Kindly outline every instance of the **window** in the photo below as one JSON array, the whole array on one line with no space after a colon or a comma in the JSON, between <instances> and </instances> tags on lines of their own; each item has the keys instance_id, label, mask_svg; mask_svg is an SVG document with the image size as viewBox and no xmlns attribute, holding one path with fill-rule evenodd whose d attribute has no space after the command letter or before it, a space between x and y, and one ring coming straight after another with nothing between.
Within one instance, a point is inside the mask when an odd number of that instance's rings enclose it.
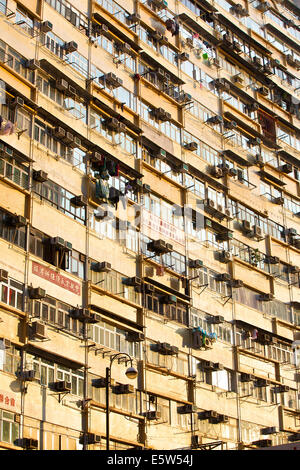
<instances>
[{"instance_id":1,"label":"window","mask_svg":"<svg viewBox=\"0 0 300 470\"><path fill-rule=\"evenodd\" d=\"M140 358L140 347L138 342L132 342L127 340L127 333L126 331L106 322L102 320L95 325L90 325L90 335L92 340L97 344L99 344L116 351L126 353L133 357Z\"/></svg>"},{"instance_id":2,"label":"window","mask_svg":"<svg viewBox=\"0 0 300 470\"><path fill-rule=\"evenodd\" d=\"M144 394L143 399L143 410L148 411L155 411L159 413L160 413L160 420L167 424L171 424L170 405L170 400L165 398L156 396L151 394Z\"/></svg>"},{"instance_id":3,"label":"window","mask_svg":"<svg viewBox=\"0 0 300 470\"><path fill-rule=\"evenodd\" d=\"M11 150L6 146L6 150L0 156L0 175L4 176L12 181L16 184L28 190L29 180L29 169L21 160L16 157L12 156L6 156L5 154ZM13 153L12 149L10 153Z\"/></svg>"},{"instance_id":4,"label":"window","mask_svg":"<svg viewBox=\"0 0 300 470\"><path fill-rule=\"evenodd\" d=\"M8 282L4 281L1 282L0 285L1 301L8 305L23 311L23 285L20 283L12 279L9 279Z\"/></svg>"},{"instance_id":5,"label":"window","mask_svg":"<svg viewBox=\"0 0 300 470\"><path fill-rule=\"evenodd\" d=\"M69 368L57 363L50 361L38 356L34 356L28 353L26 355L26 367L33 367L36 372L36 377L38 377L41 385L48 386L53 386L53 383L59 381L64 381L71 382L71 393L78 396L83 396L84 373L82 370L74 369Z\"/></svg>"},{"instance_id":6,"label":"window","mask_svg":"<svg viewBox=\"0 0 300 470\"><path fill-rule=\"evenodd\" d=\"M12 413L2 410L0 410L0 440L7 443L13 444L17 444L16 440L17 441L19 437L19 427L18 423L15 422L15 417L14 413Z\"/></svg>"},{"instance_id":7,"label":"window","mask_svg":"<svg viewBox=\"0 0 300 470\"><path fill-rule=\"evenodd\" d=\"M42 300L31 300L31 314L33 317L40 318L44 322L52 324L61 327L77 336L81 336L83 332L83 327L82 323L77 320L72 318L69 314L73 307L69 305L52 298L48 297Z\"/></svg>"},{"instance_id":8,"label":"window","mask_svg":"<svg viewBox=\"0 0 300 470\"><path fill-rule=\"evenodd\" d=\"M71 193L64 188L52 181L48 180L46 182L40 183L35 183L34 188L35 193L39 195L42 199L47 201L51 205L65 214L82 224L85 224L86 214L86 207L76 207L72 205L70 201L75 195Z\"/></svg>"},{"instance_id":9,"label":"window","mask_svg":"<svg viewBox=\"0 0 300 470\"><path fill-rule=\"evenodd\" d=\"M18 349L13 345L12 344L9 348L1 349L0 347L0 353L3 352L1 364L0 362L0 369L7 373L14 374L20 369L21 361L21 351Z\"/></svg>"}]
</instances>

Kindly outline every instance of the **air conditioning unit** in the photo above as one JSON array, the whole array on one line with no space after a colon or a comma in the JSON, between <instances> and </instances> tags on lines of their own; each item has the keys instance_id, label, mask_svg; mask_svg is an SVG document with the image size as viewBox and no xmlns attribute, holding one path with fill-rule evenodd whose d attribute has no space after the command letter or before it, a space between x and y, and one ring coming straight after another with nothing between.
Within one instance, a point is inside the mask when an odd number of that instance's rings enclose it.
<instances>
[{"instance_id":1,"label":"air conditioning unit","mask_svg":"<svg viewBox=\"0 0 300 470\"><path fill-rule=\"evenodd\" d=\"M200 420L217 420L219 415L216 411L212 410L208 410L206 411L200 412L198 416Z\"/></svg>"},{"instance_id":2,"label":"air conditioning unit","mask_svg":"<svg viewBox=\"0 0 300 470\"><path fill-rule=\"evenodd\" d=\"M122 282L124 285L131 286L140 286L141 284L141 278L137 277L125 278L126 277L122 278Z\"/></svg>"},{"instance_id":3,"label":"air conditioning unit","mask_svg":"<svg viewBox=\"0 0 300 470\"><path fill-rule=\"evenodd\" d=\"M257 89L258 93L262 94L264 96L268 96L269 94L269 90L268 88L263 86L264 87L261 87Z\"/></svg>"},{"instance_id":4,"label":"air conditioning unit","mask_svg":"<svg viewBox=\"0 0 300 470\"><path fill-rule=\"evenodd\" d=\"M73 206L78 207L83 207L87 206L88 201L86 196L80 195L76 196L75 196L70 199L70 202Z\"/></svg>"},{"instance_id":5,"label":"air conditioning unit","mask_svg":"<svg viewBox=\"0 0 300 470\"><path fill-rule=\"evenodd\" d=\"M159 254L163 253L167 253L168 251L166 242L164 240L158 239L160 240L153 240L153 241L148 243L147 246L147 250Z\"/></svg>"},{"instance_id":6,"label":"air conditioning unit","mask_svg":"<svg viewBox=\"0 0 300 470\"><path fill-rule=\"evenodd\" d=\"M36 321L32 323L31 328L32 334L35 338L40 339L47 339L47 333L46 335L47 330L46 325L43 323L39 321Z\"/></svg>"},{"instance_id":7,"label":"air conditioning unit","mask_svg":"<svg viewBox=\"0 0 300 470\"><path fill-rule=\"evenodd\" d=\"M45 21L41 23L40 28L41 32L46 33L51 32L53 28L53 24L49 21Z\"/></svg>"},{"instance_id":8,"label":"air conditioning unit","mask_svg":"<svg viewBox=\"0 0 300 470\"><path fill-rule=\"evenodd\" d=\"M33 381L35 379L36 371L34 370L24 370L19 374L19 378L24 381Z\"/></svg>"},{"instance_id":9,"label":"air conditioning unit","mask_svg":"<svg viewBox=\"0 0 300 470\"><path fill-rule=\"evenodd\" d=\"M155 114L156 119L157 119L163 122L169 121L171 118L171 114L167 112L162 108L161 107L159 108L155 108L153 111L154 116Z\"/></svg>"},{"instance_id":10,"label":"air conditioning unit","mask_svg":"<svg viewBox=\"0 0 300 470\"><path fill-rule=\"evenodd\" d=\"M34 450L38 449L38 440L30 438L23 438L22 441L22 447L27 450Z\"/></svg>"},{"instance_id":11,"label":"air conditioning unit","mask_svg":"<svg viewBox=\"0 0 300 470\"><path fill-rule=\"evenodd\" d=\"M34 180L41 183L46 182L48 179L48 173L44 172L46 171L38 170L34 170L32 175L33 179Z\"/></svg>"},{"instance_id":12,"label":"air conditioning unit","mask_svg":"<svg viewBox=\"0 0 300 470\"><path fill-rule=\"evenodd\" d=\"M174 355L178 354L178 348L174 346L172 346L168 343L157 343L157 350L160 354L169 355Z\"/></svg>"},{"instance_id":13,"label":"air conditioning unit","mask_svg":"<svg viewBox=\"0 0 300 470\"><path fill-rule=\"evenodd\" d=\"M285 233L287 235L291 237L293 237L297 236L297 230L294 228L290 228L286 230Z\"/></svg>"},{"instance_id":14,"label":"air conditioning unit","mask_svg":"<svg viewBox=\"0 0 300 470\"><path fill-rule=\"evenodd\" d=\"M99 81L108 85L112 88L116 88L122 86L123 84L123 80L122 80L115 75L114 73L110 72L106 74L100 77L99 76Z\"/></svg>"},{"instance_id":15,"label":"air conditioning unit","mask_svg":"<svg viewBox=\"0 0 300 470\"><path fill-rule=\"evenodd\" d=\"M265 301L271 301L275 299L275 295L271 293L265 293L260 296L260 300Z\"/></svg>"},{"instance_id":16,"label":"air conditioning unit","mask_svg":"<svg viewBox=\"0 0 300 470\"><path fill-rule=\"evenodd\" d=\"M241 373L240 380L242 382L253 382L255 380L255 376L253 374L245 373Z\"/></svg>"},{"instance_id":17,"label":"air conditioning unit","mask_svg":"<svg viewBox=\"0 0 300 470\"><path fill-rule=\"evenodd\" d=\"M280 205L282 206L284 203L284 198L282 197L278 197L276 198L275 198L271 201L275 204Z\"/></svg>"},{"instance_id":18,"label":"air conditioning unit","mask_svg":"<svg viewBox=\"0 0 300 470\"><path fill-rule=\"evenodd\" d=\"M177 58L182 61L190 60L189 59L189 54L184 52L179 54L178 54Z\"/></svg>"},{"instance_id":19,"label":"air conditioning unit","mask_svg":"<svg viewBox=\"0 0 300 470\"><path fill-rule=\"evenodd\" d=\"M195 142L191 142L184 144L184 148L191 151L196 151L198 148L198 144Z\"/></svg>"},{"instance_id":20,"label":"air conditioning unit","mask_svg":"<svg viewBox=\"0 0 300 470\"><path fill-rule=\"evenodd\" d=\"M251 444L261 448L267 447L271 447L272 445L272 440L268 439L262 439L264 440L259 440L251 442L253 443Z\"/></svg>"},{"instance_id":21,"label":"air conditioning unit","mask_svg":"<svg viewBox=\"0 0 300 470\"><path fill-rule=\"evenodd\" d=\"M255 385L257 387L266 387L268 385L268 381L267 380L262 378L258 378L257 380L256 378Z\"/></svg>"},{"instance_id":22,"label":"air conditioning unit","mask_svg":"<svg viewBox=\"0 0 300 470\"><path fill-rule=\"evenodd\" d=\"M202 366L204 370L212 370L214 367L214 363L211 361L203 361Z\"/></svg>"},{"instance_id":23,"label":"air conditioning unit","mask_svg":"<svg viewBox=\"0 0 300 470\"><path fill-rule=\"evenodd\" d=\"M17 228L21 227L26 226L27 222L27 219L24 217L20 215L14 215L6 214L5 217L4 221L6 225L12 226Z\"/></svg>"},{"instance_id":24,"label":"air conditioning unit","mask_svg":"<svg viewBox=\"0 0 300 470\"><path fill-rule=\"evenodd\" d=\"M213 324L219 324L224 323L225 320L223 316L217 315L212 317L211 316L210 322Z\"/></svg>"},{"instance_id":25,"label":"air conditioning unit","mask_svg":"<svg viewBox=\"0 0 300 470\"><path fill-rule=\"evenodd\" d=\"M221 423L229 423L230 419L229 420L229 416L223 414L219 414L218 417L218 422Z\"/></svg>"},{"instance_id":26,"label":"air conditioning unit","mask_svg":"<svg viewBox=\"0 0 300 470\"><path fill-rule=\"evenodd\" d=\"M252 228L252 230L254 238L258 239L259 240L263 240L265 237L263 233L261 228L259 226L255 225L253 225Z\"/></svg>"},{"instance_id":27,"label":"air conditioning unit","mask_svg":"<svg viewBox=\"0 0 300 470\"><path fill-rule=\"evenodd\" d=\"M279 385L274 388L274 389L276 393L286 393L290 391L290 387L286 385Z\"/></svg>"},{"instance_id":28,"label":"air conditioning unit","mask_svg":"<svg viewBox=\"0 0 300 470\"><path fill-rule=\"evenodd\" d=\"M270 334L266 333L261 333L258 335L258 339L259 343L264 344L271 344L272 342L272 336Z\"/></svg>"},{"instance_id":29,"label":"air conditioning unit","mask_svg":"<svg viewBox=\"0 0 300 470\"><path fill-rule=\"evenodd\" d=\"M190 268L194 268L197 269L203 267L203 261L199 259L194 259L196 260L189 260L188 264Z\"/></svg>"},{"instance_id":30,"label":"air conditioning unit","mask_svg":"<svg viewBox=\"0 0 300 470\"><path fill-rule=\"evenodd\" d=\"M177 299L175 295L169 295L171 294L167 295L166 295L162 297L161 302L163 304L175 304L177 303Z\"/></svg>"},{"instance_id":31,"label":"air conditioning unit","mask_svg":"<svg viewBox=\"0 0 300 470\"><path fill-rule=\"evenodd\" d=\"M63 142L67 145L69 145L73 143L74 141L74 135L71 133L67 131L63 139Z\"/></svg>"},{"instance_id":32,"label":"air conditioning unit","mask_svg":"<svg viewBox=\"0 0 300 470\"><path fill-rule=\"evenodd\" d=\"M55 390L59 392L71 392L72 388L72 386L71 382L63 381L56 381L54 385Z\"/></svg>"},{"instance_id":33,"label":"air conditioning unit","mask_svg":"<svg viewBox=\"0 0 300 470\"><path fill-rule=\"evenodd\" d=\"M55 83L55 87L59 90L63 92L67 92L69 88L69 84L68 83L65 79L61 78L59 79L57 79Z\"/></svg>"},{"instance_id":34,"label":"air conditioning unit","mask_svg":"<svg viewBox=\"0 0 300 470\"><path fill-rule=\"evenodd\" d=\"M242 280L236 279L234 281L233 279L230 283L231 287L236 288L242 288L244 286L244 282Z\"/></svg>"},{"instance_id":35,"label":"air conditioning unit","mask_svg":"<svg viewBox=\"0 0 300 470\"><path fill-rule=\"evenodd\" d=\"M242 220L242 228L243 232L247 233L251 233L252 231L252 230L251 226L250 221L246 220Z\"/></svg>"},{"instance_id":36,"label":"air conditioning unit","mask_svg":"<svg viewBox=\"0 0 300 470\"><path fill-rule=\"evenodd\" d=\"M242 48L239 42L237 41L233 41L232 45L232 49L237 53L241 53L242 52Z\"/></svg>"},{"instance_id":37,"label":"air conditioning unit","mask_svg":"<svg viewBox=\"0 0 300 470\"><path fill-rule=\"evenodd\" d=\"M52 237L47 240L55 249L59 250L60 249L64 249L65 247L65 240L60 237Z\"/></svg>"},{"instance_id":38,"label":"air conditioning unit","mask_svg":"<svg viewBox=\"0 0 300 470\"><path fill-rule=\"evenodd\" d=\"M141 19L141 15L137 13L133 13L131 14L126 18L132 23L136 23L140 21Z\"/></svg>"},{"instance_id":39,"label":"air conditioning unit","mask_svg":"<svg viewBox=\"0 0 300 470\"><path fill-rule=\"evenodd\" d=\"M46 297L46 291L43 289L39 287L37 288L29 287L28 290L29 298L34 299L42 299Z\"/></svg>"},{"instance_id":40,"label":"air conditioning unit","mask_svg":"<svg viewBox=\"0 0 300 470\"><path fill-rule=\"evenodd\" d=\"M280 171L286 174L288 174L292 172L293 170L293 166L290 164L284 164L278 168Z\"/></svg>"},{"instance_id":41,"label":"air conditioning unit","mask_svg":"<svg viewBox=\"0 0 300 470\"><path fill-rule=\"evenodd\" d=\"M101 436L94 433L92 433L88 432L87 434L86 432L86 443L89 445L98 444L96 443L101 443ZM83 438L80 438L81 443L83 443L84 436L81 437Z\"/></svg>"},{"instance_id":42,"label":"air conditioning unit","mask_svg":"<svg viewBox=\"0 0 300 470\"><path fill-rule=\"evenodd\" d=\"M151 293L155 292L155 287L153 285L149 284L144 284L144 292L147 293Z\"/></svg>"},{"instance_id":43,"label":"air conditioning unit","mask_svg":"<svg viewBox=\"0 0 300 470\"><path fill-rule=\"evenodd\" d=\"M70 316L75 319L77 319L80 321L87 321L90 319L91 315L91 311L87 308L76 308L70 311Z\"/></svg>"},{"instance_id":44,"label":"air conditioning unit","mask_svg":"<svg viewBox=\"0 0 300 470\"><path fill-rule=\"evenodd\" d=\"M78 49L78 45L75 41L71 41L66 43L64 48L67 54L74 52L76 52Z\"/></svg>"},{"instance_id":45,"label":"air conditioning unit","mask_svg":"<svg viewBox=\"0 0 300 470\"><path fill-rule=\"evenodd\" d=\"M269 264L273 264L274 265L279 264L280 260L279 257L273 256L269 256L268 255L267 260Z\"/></svg>"},{"instance_id":46,"label":"air conditioning unit","mask_svg":"<svg viewBox=\"0 0 300 470\"><path fill-rule=\"evenodd\" d=\"M127 384L120 384L114 387L114 393L119 394L129 394L134 393L135 389L133 385Z\"/></svg>"},{"instance_id":47,"label":"air conditioning unit","mask_svg":"<svg viewBox=\"0 0 300 470\"><path fill-rule=\"evenodd\" d=\"M211 174L216 178L220 178L224 176L224 172L223 169L218 166L213 166L211 170Z\"/></svg>"},{"instance_id":48,"label":"air conditioning unit","mask_svg":"<svg viewBox=\"0 0 300 470\"><path fill-rule=\"evenodd\" d=\"M61 139L65 137L66 133L65 129L61 127L56 127L53 132L53 136L59 139Z\"/></svg>"},{"instance_id":49,"label":"air conditioning unit","mask_svg":"<svg viewBox=\"0 0 300 470\"><path fill-rule=\"evenodd\" d=\"M24 66L30 70L34 70L32 71L39 69L40 69L40 64L39 60L33 59L31 59L26 61L26 65Z\"/></svg>"},{"instance_id":50,"label":"air conditioning unit","mask_svg":"<svg viewBox=\"0 0 300 470\"><path fill-rule=\"evenodd\" d=\"M0 282L8 282L8 271L4 270L5 269L0 269Z\"/></svg>"},{"instance_id":51,"label":"air conditioning unit","mask_svg":"<svg viewBox=\"0 0 300 470\"><path fill-rule=\"evenodd\" d=\"M261 58L260 58L256 56L255 55L252 59L252 64L259 68L262 66L262 62Z\"/></svg>"},{"instance_id":52,"label":"air conditioning unit","mask_svg":"<svg viewBox=\"0 0 300 470\"><path fill-rule=\"evenodd\" d=\"M75 148L80 148L81 146L81 139L76 136L74 136L74 141L72 147Z\"/></svg>"},{"instance_id":53,"label":"air conditioning unit","mask_svg":"<svg viewBox=\"0 0 300 470\"><path fill-rule=\"evenodd\" d=\"M239 74L235 74L237 75L232 76L232 81L237 85L244 85L244 78Z\"/></svg>"},{"instance_id":54,"label":"air conditioning unit","mask_svg":"<svg viewBox=\"0 0 300 470\"><path fill-rule=\"evenodd\" d=\"M296 266L289 266L289 273L293 274L297 274L300 273L300 267Z\"/></svg>"},{"instance_id":55,"label":"air conditioning unit","mask_svg":"<svg viewBox=\"0 0 300 470\"><path fill-rule=\"evenodd\" d=\"M18 96L17 96L10 102L12 103L10 103L12 107L23 107L24 105L24 99Z\"/></svg>"},{"instance_id":56,"label":"air conditioning unit","mask_svg":"<svg viewBox=\"0 0 300 470\"><path fill-rule=\"evenodd\" d=\"M231 130L237 128L237 122L235 121L224 121L224 127L225 129L229 129Z\"/></svg>"},{"instance_id":57,"label":"air conditioning unit","mask_svg":"<svg viewBox=\"0 0 300 470\"><path fill-rule=\"evenodd\" d=\"M230 83L228 82L223 78L217 78L219 79L215 79L213 83L216 88L220 90L230 90Z\"/></svg>"},{"instance_id":58,"label":"air conditioning unit","mask_svg":"<svg viewBox=\"0 0 300 470\"><path fill-rule=\"evenodd\" d=\"M233 257L231 253L229 252L231 251L223 250L224 251L220 252L219 258L220 262L227 263L231 261L232 261Z\"/></svg>"},{"instance_id":59,"label":"air conditioning unit","mask_svg":"<svg viewBox=\"0 0 300 470\"><path fill-rule=\"evenodd\" d=\"M104 211L102 208L94 213L94 216L96 220L101 220L105 219L108 220L112 220L114 219L114 215L112 211L106 210L108 211Z\"/></svg>"},{"instance_id":60,"label":"air conditioning unit","mask_svg":"<svg viewBox=\"0 0 300 470\"><path fill-rule=\"evenodd\" d=\"M144 333L135 331L128 331L127 334L127 338L126 336L127 341L134 342L139 342L144 341L145 337Z\"/></svg>"},{"instance_id":61,"label":"air conditioning unit","mask_svg":"<svg viewBox=\"0 0 300 470\"><path fill-rule=\"evenodd\" d=\"M161 418L161 413L158 411L147 411L145 414L147 420L157 420Z\"/></svg>"},{"instance_id":62,"label":"air conditioning unit","mask_svg":"<svg viewBox=\"0 0 300 470\"><path fill-rule=\"evenodd\" d=\"M233 238L233 233L229 231L225 231L227 232L221 232L217 234L217 240L220 241L225 241L232 240ZM224 212L222 211L220 210L220 212Z\"/></svg>"},{"instance_id":63,"label":"air conditioning unit","mask_svg":"<svg viewBox=\"0 0 300 470\"><path fill-rule=\"evenodd\" d=\"M178 407L177 408L177 413L180 414L186 414L193 413L197 412L197 406L193 404L185 404L185 405Z\"/></svg>"},{"instance_id":64,"label":"air conditioning unit","mask_svg":"<svg viewBox=\"0 0 300 470\"><path fill-rule=\"evenodd\" d=\"M300 434L299 432L294 434L293 434L288 437L288 440L291 442L295 442L300 440Z\"/></svg>"},{"instance_id":65,"label":"air conditioning unit","mask_svg":"<svg viewBox=\"0 0 300 470\"><path fill-rule=\"evenodd\" d=\"M222 274L218 274L216 278L216 281L221 282L229 282L231 279L231 275L228 273L220 273Z\"/></svg>"},{"instance_id":66,"label":"air conditioning unit","mask_svg":"<svg viewBox=\"0 0 300 470\"><path fill-rule=\"evenodd\" d=\"M105 262L95 262L91 263L91 270L95 272L110 272L111 270L111 263Z\"/></svg>"}]
</instances>

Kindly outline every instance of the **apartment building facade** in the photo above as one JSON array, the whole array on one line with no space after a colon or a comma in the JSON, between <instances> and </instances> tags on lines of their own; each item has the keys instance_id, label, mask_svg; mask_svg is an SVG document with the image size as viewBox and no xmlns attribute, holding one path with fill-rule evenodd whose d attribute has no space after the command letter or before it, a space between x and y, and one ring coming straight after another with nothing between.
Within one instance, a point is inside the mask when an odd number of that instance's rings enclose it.
<instances>
[{"instance_id":1,"label":"apartment building facade","mask_svg":"<svg viewBox=\"0 0 300 470\"><path fill-rule=\"evenodd\" d=\"M131 1L97 0L0 0L0 253L0 449L77 450L103 450L107 448L106 373L110 367L109 408L109 449L173 449L238 450L277 446L299 441L300 237L300 97L300 9L292 1L163 0ZM131 363L139 373L132 381L124 373Z\"/></svg>"}]
</instances>

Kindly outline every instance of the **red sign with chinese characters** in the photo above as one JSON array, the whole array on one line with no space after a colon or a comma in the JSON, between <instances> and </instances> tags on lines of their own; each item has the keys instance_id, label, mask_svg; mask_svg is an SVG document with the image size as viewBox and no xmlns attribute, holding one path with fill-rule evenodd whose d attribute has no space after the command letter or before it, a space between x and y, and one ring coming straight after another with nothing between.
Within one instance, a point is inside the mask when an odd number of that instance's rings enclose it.
<instances>
[{"instance_id":1,"label":"red sign with chinese characters","mask_svg":"<svg viewBox=\"0 0 300 470\"><path fill-rule=\"evenodd\" d=\"M38 263L33 261L32 264L32 273L46 280L55 284L58 286L63 288L75 294L80 295L81 290L80 288L80 284L71 280L57 272Z\"/></svg>"},{"instance_id":2,"label":"red sign with chinese characters","mask_svg":"<svg viewBox=\"0 0 300 470\"><path fill-rule=\"evenodd\" d=\"M5 390L0 390L0 408L3 408L8 409L12 411L17 411L17 408L19 408L19 403L16 402L18 401L16 398L11 392L3 391Z\"/></svg>"},{"instance_id":3,"label":"red sign with chinese characters","mask_svg":"<svg viewBox=\"0 0 300 470\"><path fill-rule=\"evenodd\" d=\"M163 220L159 217L145 210L143 212L143 224L149 228L158 232L162 235L180 244L184 245L185 239L184 232L173 225Z\"/></svg>"}]
</instances>

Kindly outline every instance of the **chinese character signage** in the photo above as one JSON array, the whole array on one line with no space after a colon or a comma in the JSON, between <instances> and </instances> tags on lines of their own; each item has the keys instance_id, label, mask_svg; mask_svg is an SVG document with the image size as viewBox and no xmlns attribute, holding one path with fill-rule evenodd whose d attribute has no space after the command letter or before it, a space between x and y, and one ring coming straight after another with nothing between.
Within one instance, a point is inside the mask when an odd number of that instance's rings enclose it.
<instances>
[{"instance_id":1,"label":"chinese character signage","mask_svg":"<svg viewBox=\"0 0 300 470\"><path fill-rule=\"evenodd\" d=\"M32 262L32 273L44 279L57 285L58 286L63 288L77 295L80 295L81 288L80 284L71 280L57 272L40 264L36 262Z\"/></svg>"},{"instance_id":2,"label":"chinese character signage","mask_svg":"<svg viewBox=\"0 0 300 470\"><path fill-rule=\"evenodd\" d=\"M169 223L164 221L159 217L145 210L143 212L143 224L150 228L150 229L158 232L162 235L180 244L184 245L185 240L184 236L184 232L173 225Z\"/></svg>"},{"instance_id":3,"label":"chinese character signage","mask_svg":"<svg viewBox=\"0 0 300 470\"><path fill-rule=\"evenodd\" d=\"M20 411L20 405L19 400L16 395L8 391L0 390L0 408L4 409L8 409L8 410L17 412Z\"/></svg>"}]
</instances>

